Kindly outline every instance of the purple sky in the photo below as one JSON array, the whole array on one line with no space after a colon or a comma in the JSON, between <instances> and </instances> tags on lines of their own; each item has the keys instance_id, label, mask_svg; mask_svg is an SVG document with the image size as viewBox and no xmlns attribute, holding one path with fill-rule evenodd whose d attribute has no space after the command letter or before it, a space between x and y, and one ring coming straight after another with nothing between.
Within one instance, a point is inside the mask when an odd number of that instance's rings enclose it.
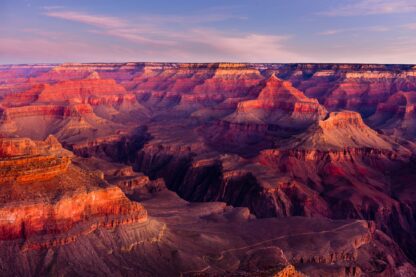
<instances>
[{"instance_id":1,"label":"purple sky","mask_svg":"<svg viewBox=\"0 0 416 277\"><path fill-rule=\"evenodd\" d=\"M416 63L416 0L220 0L201 1L197 0L154 0L150 1L130 0L115 1L101 0L0 0L0 63L73 62L175 61L186 62L209 62L222 61L245 62L341 62L364 63Z\"/></svg>"}]
</instances>

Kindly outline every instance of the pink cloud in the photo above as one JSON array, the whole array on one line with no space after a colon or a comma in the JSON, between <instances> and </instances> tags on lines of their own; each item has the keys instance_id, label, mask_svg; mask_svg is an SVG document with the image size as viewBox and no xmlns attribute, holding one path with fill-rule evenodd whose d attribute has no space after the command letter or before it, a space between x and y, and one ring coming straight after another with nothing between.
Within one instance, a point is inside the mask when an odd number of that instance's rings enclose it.
<instances>
[{"instance_id":1,"label":"pink cloud","mask_svg":"<svg viewBox=\"0 0 416 277\"><path fill-rule=\"evenodd\" d=\"M287 36L268 35L253 33L242 34L240 33L232 33L220 32L215 30L205 29L194 29L181 36L182 40L191 45L198 45L204 48L217 53L217 55L225 57L234 61L260 62L281 61L292 62L301 60L303 57L291 51L284 46L286 41L291 38Z\"/></svg>"},{"instance_id":2,"label":"pink cloud","mask_svg":"<svg viewBox=\"0 0 416 277\"><path fill-rule=\"evenodd\" d=\"M401 27L408 30L416 30L416 23L411 23L403 25Z\"/></svg>"},{"instance_id":3,"label":"pink cloud","mask_svg":"<svg viewBox=\"0 0 416 277\"><path fill-rule=\"evenodd\" d=\"M87 13L76 11L55 10L51 10L44 13L48 16L53 17L70 21L78 22L103 28L113 28L122 27L127 24L123 20L116 17L96 15L94 15Z\"/></svg>"},{"instance_id":4,"label":"pink cloud","mask_svg":"<svg viewBox=\"0 0 416 277\"><path fill-rule=\"evenodd\" d=\"M341 33L356 32L387 32L391 30L389 27L381 26L371 26L367 27L364 27L348 28L332 29L324 31L318 33L319 35L323 35L327 36L341 34Z\"/></svg>"}]
</instances>

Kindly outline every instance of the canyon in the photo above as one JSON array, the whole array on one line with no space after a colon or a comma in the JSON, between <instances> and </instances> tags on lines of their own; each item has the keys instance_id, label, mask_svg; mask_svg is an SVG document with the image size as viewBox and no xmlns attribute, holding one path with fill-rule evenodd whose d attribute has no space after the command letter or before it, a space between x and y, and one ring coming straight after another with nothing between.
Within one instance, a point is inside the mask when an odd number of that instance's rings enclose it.
<instances>
[{"instance_id":1,"label":"canyon","mask_svg":"<svg viewBox=\"0 0 416 277\"><path fill-rule=\"evenodd\" d=\"M68 63L61 64L0 65L0 276L300 276L416 276L416 65L343 64L149 63Z\"/></svg>"}]
</instances>

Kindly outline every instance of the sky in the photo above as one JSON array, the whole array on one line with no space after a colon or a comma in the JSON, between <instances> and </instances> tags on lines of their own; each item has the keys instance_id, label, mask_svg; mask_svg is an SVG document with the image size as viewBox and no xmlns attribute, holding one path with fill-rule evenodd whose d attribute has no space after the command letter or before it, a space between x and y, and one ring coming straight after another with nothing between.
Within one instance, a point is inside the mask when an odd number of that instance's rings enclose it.
<instances>
[{"instance_id":1,"label":"sky","mask_svg":"<svg viewBox=\"0 0 416 277\"><path fill-rule=\"evenodd\" d=\"M0 64L82 62L132 62L136 61L175 62L214 62L327 63L387 63L416 64L416 0L185 0L0 0Z\"/></svg>"}]
</instances>

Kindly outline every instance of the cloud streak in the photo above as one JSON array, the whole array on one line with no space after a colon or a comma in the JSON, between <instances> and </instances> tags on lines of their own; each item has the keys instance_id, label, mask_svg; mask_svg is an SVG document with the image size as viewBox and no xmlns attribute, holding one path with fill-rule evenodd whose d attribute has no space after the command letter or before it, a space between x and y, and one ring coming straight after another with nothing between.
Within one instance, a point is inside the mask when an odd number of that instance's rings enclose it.
<instances>
[{"instance_id":1,"label":"cloud streak","mask_svg":"<svg viewBox=\"0 0 416 277\"><path fill-rule=\"evenodd\" d=\"M69 11L57 10L59 11L53 10L45 12L45 15L52 17L81 23L91 25L98 27L109 28L115 28L124 26L126 23L122 20L118 18L114 17L97 15L94 15L87 13L76 11Z\"/></svg>"},{"instance_id":2,"label":"cloud streak","mask_svg":"<svg viewBox=\"0 0 416 277\"><path fill-rule=\"evenodd\" d=\"M356 32L387 32L391 30L390 28L383 26L371 26L369 27L363 27L351 28L331 29L324 31L318 33L319 35L328 36L336 35L345 33Z\"/></svg>"},{"instance_id":3,"label":"cloud streak","mask_svg":"<svg viewBox=\"0 0 416 277\"><path fill-rule=\"evenodd\" d=\"M333 16L359 16L370 15L391 14L395 14L416 12L416 1L412 0L355 0L351 3L346 5L342 5L330 10L321 13L322 15Z\"/></svg>"}]
</instances>

